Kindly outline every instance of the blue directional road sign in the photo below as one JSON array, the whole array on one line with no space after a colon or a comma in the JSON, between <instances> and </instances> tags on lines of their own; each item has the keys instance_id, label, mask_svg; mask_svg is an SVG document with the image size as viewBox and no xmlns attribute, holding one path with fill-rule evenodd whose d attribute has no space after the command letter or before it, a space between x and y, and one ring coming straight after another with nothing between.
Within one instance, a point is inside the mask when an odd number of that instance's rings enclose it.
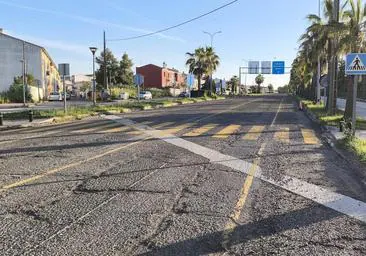
<instances>
[{"instance_id":1,"label":"blue directional road sign","mask_svg":"<svg viewBox=\"0 0 366 256\"><path fill-rule=\"evenodd\" d=\"M144 76L143 76L140 74L136 74L134 77L134 82L137 86L141 86L144 82Z\"/></svg>"},{"instance_id":2,"label":"blue directional road sign","mask_svg":"<svg viewBox=\"0 0 366 256\"><path fill-rule=\"evenodd\" d=\"M189 88L192 88L193 87L195 82L195 78L193 74L188 74L187 77L187 84Z\"/></svg>"},{"instance_id":3,"label":"blue directional road sign","mask_svg":"<svg viewBox=\"0 0 366 256\"><path fill-rule=\"evenodd\" d=\"M348 75L366 75L366 65L365 67L366 61L366 54L364 53L351 53L346 56L346 67L345 74Z\"/></svg>"},{"instance_id":4,"label":"blue directional road sign","mask_svg":"<svg viewBox=\"0 0 366 256\"><path fill-rule=\"evenodd\" d=\"M273 61L272 64L272 74L276 74L281 75L285 73L285 62L283 61Z\"/></svg>"}]
</instances>

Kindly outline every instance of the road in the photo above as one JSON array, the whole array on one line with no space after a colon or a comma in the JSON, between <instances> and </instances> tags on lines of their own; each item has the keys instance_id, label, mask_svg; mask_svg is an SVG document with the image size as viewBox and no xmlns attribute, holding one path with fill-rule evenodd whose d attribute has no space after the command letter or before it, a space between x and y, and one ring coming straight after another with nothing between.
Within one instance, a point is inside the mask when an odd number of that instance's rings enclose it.
<instances>
[{"instance_id":1,"label":"road","mask_svg":"<svg viewBox=\"0 0 366 256\"><path fill-rule=\"evenodd\" d=\"M357 115L365 119L366 119L366 102L358 101L357 100L356 111ZM342 110L344 110L346 105L346 101L345 99L337 98L337 107Z\"/></svg>"},{"instance_id":2,"label":"road","mask_svg":"<svg viewBox=\"0 0 366 256\"><path fill-rule=\"evenodd\" d=\"M0 132L0 250L2 255L305 255L366 255L366 191L365 170L353 161L346 161L322 142L318 127L311 123L296 107L291 97L280 95L240 98L113 116L98 117L73 123Z\"/></svg>"}]
</instances>

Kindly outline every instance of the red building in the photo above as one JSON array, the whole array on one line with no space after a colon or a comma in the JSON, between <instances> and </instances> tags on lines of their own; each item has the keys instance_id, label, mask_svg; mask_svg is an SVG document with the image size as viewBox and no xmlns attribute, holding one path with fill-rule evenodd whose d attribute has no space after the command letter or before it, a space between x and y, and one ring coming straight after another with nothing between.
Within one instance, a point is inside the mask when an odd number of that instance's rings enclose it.
<instances>
[{"instance_id":1,"label":"red building","mask_svg":"<svg viewBox=\"0 0 366 256\"><path fill-rule=\"evenodd\" d=\"M185 84L185 80L186 76L182 73L175 69L171 69L166 67L161 67L153 64L149 64L144 66L138 67L136 69L136 73L144 76L144 88L156 88L177 87Z\"/></svg>"}]
</instances>

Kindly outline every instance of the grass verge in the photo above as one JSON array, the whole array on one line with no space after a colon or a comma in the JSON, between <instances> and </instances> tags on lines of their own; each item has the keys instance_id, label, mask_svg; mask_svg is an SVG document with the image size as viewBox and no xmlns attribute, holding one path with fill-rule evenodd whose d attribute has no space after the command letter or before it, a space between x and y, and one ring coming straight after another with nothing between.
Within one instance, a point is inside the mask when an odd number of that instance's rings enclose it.
<instances>
[{"instance_id":1,"label":"grass verge","mask_svg":"<svg viewBox=\"0 0 366 256\"><path fill-rule=\"evenodd\" d=\"M96 115L100 113L104 114L113 113L125 113L138 110L146 110L159 108L164 107L168 107L175 106L181 104L188 104L212 100L218 100L225 99L225 97L217 96L212 97L190 98L171 99L167 100L147 101L140 101L128 102L120 104L110 105L101 105L94 107L93 106L87 107L80 106L76 107L69 107L66 114L64 112L62 109L54 110L33 110L33 118L37 119L56 118L57 122L83 119L83 118ZM28 119L29 115L29 111L22 111L24 112L6 113L4 115L4 120L13 120Z\"/></svg>"},{"instance_id":2,"label":"grass verge","mask_svg":"<svg viewBox=\"0 0 366 256\"><path fill-rule=\"evenodd\" d=\"M343 148L352 152L356 154L361 162L364 163L366 163L366 140L353 137L347 137L339 141L339 145Z\"/></svg>"},{"instance_id":3,"label":"grass verge","mask_svg":"<svg viewBox=\"0 0 366 256\"><path fill-rule=\"evenodd\" d=\"M311 101L298 98L308 110L314 114L320 121L322 125L329 126L339 126L339 122L342 120L344 112L339 110L338 109L336 115L332 115L332 116L328 115L328 114L324 105L319 105L315 104ZM365 120L361 118L357 118L356 127L356 129L365 130L366 130L366 120Z\"/></svg>"}]
</instances>

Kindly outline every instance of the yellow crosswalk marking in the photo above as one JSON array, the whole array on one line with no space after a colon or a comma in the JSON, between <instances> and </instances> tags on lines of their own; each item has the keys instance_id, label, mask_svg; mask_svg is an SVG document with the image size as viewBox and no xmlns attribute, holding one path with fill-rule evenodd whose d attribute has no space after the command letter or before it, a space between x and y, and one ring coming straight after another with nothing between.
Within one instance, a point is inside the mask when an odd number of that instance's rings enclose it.
<instances>
[{"instance_id":1,"label":"yellow crosswalk marking","mask_svg":"<svg viewBox=\"0 0 366 256\"><path fill-rule=\"evenodd\" d=\"M168 126L172 126L170 125L174 124L174 122L166 122L156 125L153 126L154 129L158 129Z\"/></svg>"},{"instance_id":2,"label":"yellow crosswalk marking","mask_svg":"<svg viewBox=\"0 0 366 256\"><path fill-rule=\"evenodd\" d=\"M93 127L71 131L71 133L76 134L82 134L92 132L106 128L116 126L116 124L114 123L105 123L107 124L98 125Z\"/></svg>"},{"instance_id":3,"label":"yellow crosswalk marking","mask_svg":"<svg viewBox=\"0 0 366 256\"><path fill-rule=\"evenodd\" d=\"M164 130L164 132L165 132L169 134L173 134L178 133L178 132L183 130L192 126L194 124L186 123L188 124L183 124L175 127Z\"/></svg>"},{"instance_id":4,"label":"yellow crosswalk marking","mask_svg":"<svg viewBox=\"0 0 366 256\"><path fill-rule=\"evenodd\" d=\"M304 139L304 143L306 144L310 144L313 145L318 144L320 143L313 130L309 129L301 129L302 135Z\"/></svg>"},{"instance_id":5,"label":"yellow crosswalk marking","mask_svg":"<svg viewBox=\"0 0 366 256\"><path fill-rule=\"evenodd\" d=\"M230 125L226 127L217 133L212 137L216 138L227 138L231 135L233 134L240 129L240 125Z\"/></svg>"},{"instance_id":6,"label":"yellow crosswalk marking","mask_svg":"<svg viewBox=\"0 0 366 256\"><path fill-rule=\"evenodd\" d=\"M96 132L100 134L116 133L123 132L129 130L130 128L126 126L122 126L124 127L116 127L109 129L101 131Z\"/></svg>"},{"instance_id":7,"label":"yellow crosswalk marking","mask_svg":"<svg viewBox=\"0 0 366 256\"><path fill-rule=\"evenodd\" d=\"M281 130L276 132L275 135L275 139L278 141L285 142L283 143L288 143L288 144L290 143L289 132L289 128L282 128Z\"/></svg>"},{"instance_id":8,"label":"yellow crosswalk marking","mask_svg":"<svg viewBox=\"0 0 366 256\"><path fill-rule=\"evenodd\" d=\"M81 134L90 132L94 131L98 129L97 127L93 127L95 128L82 129L74 131L71 131L71 133L77 134Z\"/></svg>"},{"instance_id":9,"label":"yellow crosswalk marking","mask_svg":"<svg viewBox=\"0 0 366 256\"><path fill-rule=\"evenodd\" d=\"M245 140L254 141L258 140L258 139L265 128L265 126L253 126L249 131L243 138Z\"/></svg>"},{"instance_id":10,"label":"yellow crosswalk marking","mask_svg":"<svg viewBox=\"0 0 366 256\"><path fill-rule=\"evenodd\" d=\"M205 125L199 128L195 129L192 131L188 133L184 134L184 136L189 137L193 137L201 135L211 130L212 129L213 129L218 125L212 124L209 124Z\"/></svg>"}]
</instances>

